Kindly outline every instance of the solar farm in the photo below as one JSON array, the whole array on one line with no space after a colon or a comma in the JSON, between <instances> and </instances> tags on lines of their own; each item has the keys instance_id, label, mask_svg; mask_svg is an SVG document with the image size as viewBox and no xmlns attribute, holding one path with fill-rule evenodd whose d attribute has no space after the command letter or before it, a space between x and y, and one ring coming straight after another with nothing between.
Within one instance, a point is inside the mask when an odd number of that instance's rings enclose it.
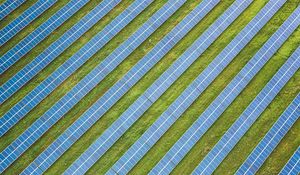
<instances>
[{"instance_id":1,"label":"solar farm","mask_svg":"<svg viewBox=\"0 0 300 175\"><path fill-rule=\"evenodd\" d=\"M300 169L300 0L26 0L0 0L0 174L14 175L49 174L104 174L109 175L138 174L164 175L168 174L219 175L230 174L243 175L262 174L299 175Z\"/></svg>"}]
</instances>

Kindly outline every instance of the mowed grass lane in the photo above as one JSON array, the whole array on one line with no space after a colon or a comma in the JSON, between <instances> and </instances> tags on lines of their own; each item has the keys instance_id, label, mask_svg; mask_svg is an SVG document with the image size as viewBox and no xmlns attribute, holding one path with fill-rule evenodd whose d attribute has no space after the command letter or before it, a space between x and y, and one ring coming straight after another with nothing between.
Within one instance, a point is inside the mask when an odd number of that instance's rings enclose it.
<instances>
[{"instance_id":1,"label":"mowed grass lane","mask_svg":"<svg viewBox=\"0 0 300 175\"><path fill-rule=\"evenodd\" d=\"M240 31L256 14L265 4L268 0L254 1L254 2L184 74L176 82L131 128L90 170L87 174L105 173L142 134L197 76ZM131 172L136 175L148 172L163 156L184 132L197 118L272 34L299 4L299 0L289 0L286 4L233 61L225 70L185 113L139 163ZM126 110L129 105L151 85L185 50L220 15L230 6L233 0L224 0L213 10L138 83L112 108L48 170L45 174L54 174L61 173L107 128ZM79 103L60 121L9 168L5 173L12 174L20 172L74 121L108 89L119 79L166 34L202 0L190 0L179 10L145 42ZM300 30L298 29L293 35L261 71L221 117L196 145L173 172L175 174L190 173L204 157L256 95L299 44ZM0 140L0 150L2 150L10 143L77 83L81 79L99 63L168 0L156 0L149 7L93 57L89 61L32 111L18 124ZM300 74L299 70L279 95L248 132L216 171L217 174L232 174L239 166L284 110L299 91ZM0 107L0 114L3 115L11 106L17 102L81 47L134 0L124 0L120 4L38 75L10 99ZM0 76L1 85L61 35L65 31L93 8L100 0L93 0L69 20L4 74ZM296 133L300 133L299 120L268 160L259 173L273 173L279 171L299 144ZM69 1L63 0L56 4L38 19L43 18L45 14L55 11ZM21 32L16 38L27 36ZM28 1L17 10L25 7Z\"/></svg>"}]
</instances>

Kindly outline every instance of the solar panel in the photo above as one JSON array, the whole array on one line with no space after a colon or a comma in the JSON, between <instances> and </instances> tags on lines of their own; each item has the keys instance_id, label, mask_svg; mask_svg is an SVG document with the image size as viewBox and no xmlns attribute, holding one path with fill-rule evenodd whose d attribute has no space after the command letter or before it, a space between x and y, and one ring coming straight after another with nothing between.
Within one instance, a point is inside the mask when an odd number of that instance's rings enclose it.
<instances>
[{"instance_id":1,"label":"solar panel","mask_svg":"<svg viewBox=\"0 0 300 175\"><path fill-rule=\"evenodd\" d=\"M37 2L29 8L23 13L13 21L6 26L0 30L0 47L18 33L22 29L29 24L39 16L46 10L52 6L53 4L57 2L57 0L46 0L48 1L42 0L40 0ZM0 60L0 64L2 68L3 60Z\"/></svg>"},{"instance_id":2,"label":"solar panel","mask_svg":"<svg viewBox=\"0 0 300 175\"><path fill-rule=\"evenodd\" d=\"M36 29L28 35L21 41L11 49L7 52L0 58L1 62L0 67L0 75L26 54L39 43L43 40L48 36L56 29L61 25L81 8L88 2L90 1L86 0L72 0L63 7L42 24Z\"/></svg>"},{"instance_id":3,"label":"solar panel","mask_svg":"<svg viewBox=\"0 0 300 175\"><path fill-rule=\"evenodd\" d=\"M98 109L98 111L88 111L79 119L74 123L57 139L23 171L26 172L30 172L34 171L38 169L43 169L43 171L48 167L56 160L69 148L70 148L75 141L80 138L82 134L86 131L114 104L135 84L164 56L170 50L208 13L219 1L215 0L211 1L211 0L200 4L168 34L145 56L120 80L105 93L90 109ZM91 77L87 79L92 79ZM43 168L36 168L41 167Z\"/></svg>"},{"instance_id":4,"label":"solar panel","mask_svg":"<svg viewBox=\"0 0 300 175\"><path fill-rule=\"evenodd\" d=\"M75 71L71 64L78 66L84 62L79 58L84 58L88 59L90 57L96 52L99 45L102 46L119 31L144 9L153 1L146 0L144 1L136 1L130 6L121 14L116 18L122 20L115 20L111 23L115 27L108 29L114 32L101 32L97 35L85 46L81 49L70 59L54 72L51 76L42 83L43 86L38 86L37 89L44 88L43 94L39 93L35 93L32 95L36 95L36 99L41 100L41 95L45 95L45 93L49 93L49 88L53 88L54 85L49 83L49 81L56 83L61 82L63 78L58 75L69 75L73 71ZM4 150L2 152L0 155L1 156L5 157L2 162L6 162L4 169L6 168L17 158L31 145L45 132L55 123L55 119L61 115L59 114L63 114L66 109L67 108L63 108L64 104L68 102L65 97L60 100L56 103L54 107L50 108L41 118L37 120L11 144ZM96 78L104 78L104 73L111 71L113 66L120 61L115 59L111 60L106 59L101 63L106 67L102 67L101 73L103 73ZM151 25L151 29L143 30L144 33L139 37L139 35L141 32L132 36L140 39L138 40L131 41L135 44L137 44L149 34L155 27ZM129 53L131 48L130 46L127 50L119 50L120 55L124 55ZM84 94L75 94L75 97L78 98ZM72 62L69 64L70 60L72 61L77 58L78 58L77 62ZM77 101L72 99L69 104L75 103ZM103 36L106 40L102 40L98 38ZM7 126L8 122L3 127L3 128ZM111 67L107 67L106 65L111 65ZM104 31L108 30L106 27ZM45 86L44 83L48 83ZM89 86L85 86L86 89ZM109 35L104 35L107 33ZM73 69L71 71L70 67Z\"/></svg>"},{"instance_id":5,"label":"solar panel","mask_svg":"<svg viewBox=\"0 0 300 175\"><path fill-rule=\"evenodd\" d=\"M147 93L150 93L154 90L150 88L130 107L125 111L119 119L117 119L111 127L105 131L103 135L78 159L72 165L66 172L80 171L85 171L104 154L107 149L123 134L146 109L150 107L152 102L146 97ZM218 21L211 26L186 52L151 86L154 87L158 87L160 86L164 88L160 91L154 91L156 96L157 97L153 96L153 98L159 97L163 91L165 91L192 63L192 62L196 60L199 55L204 52L207 47L219 36L234 19L234 14L231 18L224 18L224 16L220 17ZM229 12L224 14L230 14ZM88 157L88 160L84 159ZM221 20L226 22L221 22Z\"/></svg>"},{"instance_id":6,"label":"solar panel","mask_svg":"<svg viewBox=\"0 0 300 175\"><path fill-rule=\"evenodd\" d=\"M288 81L295 73L299 69L300 65L300 61L299 52L295 55L293 54L272 78L240 116L235 122L227 131L222 137L219 141L200 163L194 171L193 174L212 174L213 172L219 165L246 132L260 115L272 101L279 92ZM298 25L300 21L300 13L298 12L295 14L298 15ZM231 87L231 90L234 94L235 89ZM291 23L287 25L295 25L295 23ZM247 77L241 76L244 80ZM262 64L262 62L258 62L257 64ZM252 68L252 72L256 72ZM284 32L281 36L286 34ZM249 74L251 74L250 70Z\"/></svg>"},{"instance_id":7,"label":"solar panel","mask_svg":"<svg viewBox=\"0 0 300 175\"><path fill-rule=\"evenodd\" d=\"M299 175L300 171L300 147L298 147L298 148L290 159L287 163L283 168L279 174L282 175Z\"/></svg>"},{"instance_id":8,"label":"solar panel","mask_svg":"<svg viewBox=\"0 0 300 175\"><path fill-rule=\"evenodd\" d=\"M18 7L26 1L24 0L8 0L6 1L2 4L0 6L0 20L2 20L4 18Z\"/></svg>"},{"instance_id":9,"label":"solar panel","mask_svg":"<svg viewBox=\"0 0 300 175\"><path fill-rule=\"evenodd\" d=\"M296 16L295 13L290 18L273 36L248 64L236 77L230 84L214 101L175 144L151 171L150 174L166 174L170 173L196 143L222 113L249 82L263 65L275 52L278 48L270 50L268 49L276 39L277 48L279 47L297 26L295 26L288 28L288 22L292 22L292 18ZM169 108L173 110L177 109L176 114L172 114L172 116L163 120L168 120L168 125L176 120L183 111L177 111L181 109L179 104L181 102L186 100L185 104L180 104L185 105L185 109L198 97L220 72L228 65L230 61L227 61L226 55L221 53L196 79ZM246 44L246 40L241 39L240 37L249 37L242 32L227 46L234 44L238 44L238 40L245 44ZM239 79L244 76L244 74L253 68L255 71L248 75L246 79ZM273 9L267 4L261 12L263 14L269 14L264 9ZM281 40L277 40L277 36L284 34L286 32L286 36L281 36ZM252 27L259 30L252 22L250 22ZM247 25L245 28L247 32L251 32ZM228 47L223 50L233 50ZM237 55L239 51L232 51ZM254 64L261 60L260 64L256 64ZM164 128L168 126L160 126L160 128ZM276 7L280 7L277 3ZM264 58L260 57L264 54ZM234 92L230 90L234 88ZM162 123L161 118L159 123ZM228 93L232 93L229 96ZM192 98L193 100L187 99ZM255 67L251 66L255 65Z\"/></svg>"},{"instance_id":10,"label":"solar panel","mask_svg":"<svg viewBox=\"0 0 300 175\"><path fill-rule=\"evenodd\" d=\"M0 119L1 128L0 129L0 137L5 133L16 123L38 104L45 98L58 86L73 73L81 66L99 50L111 39L136 17L139 13L149 5L154 0L144 0L142 1L136 1L117 17L100 32L95 36L77 52L57 69L33 90L28 94ZM107 64L108 60L103 62L103 64ZM9 91L13 91L10 88Z\"/></svg>"},{"instance_id":11,"label":"solar panel","mask_svg":"<svg viewBox=\"0 0 300 175\"><path fill-rule=\"evenodd\" d=\"M103 0L100 4L95 7L91 12L86 15L78 22L58 39L53 43L32 61L28 64L14 76L5 83L0 87L0 97L1 101L8 98L13 92L15 92L37 74L59 55L78 39L94 25L104 16L118 4L122 0L118 0L113 1L109 0ZM9 110L0 120L0 128L8 122L10 122L10 125L7 130L15 124L27 114L37 104L27 103L18 103ZM0 134L1 135L5 134L3 130ZM12 88L14 90L7 91ZM11 122L8 120L13 120Z\"/></svg>"},{"instance_id":12,"label":"solar panel","mask_svg":"<svg viewBox=\"0 0 300 175\"><path fill-rule=\"evenodd\" d=\"M281 140L297 120L299 119L300 115L300 94L297 95L297 96L275 123L264 137L236 172L236 175L241 175L245 174L250 175L255 174L264 162L279 143ZM300 47L298 50L298 56L300 59ZM294 53L297 54L297 52Z\"/></svg>"}]
</instances>

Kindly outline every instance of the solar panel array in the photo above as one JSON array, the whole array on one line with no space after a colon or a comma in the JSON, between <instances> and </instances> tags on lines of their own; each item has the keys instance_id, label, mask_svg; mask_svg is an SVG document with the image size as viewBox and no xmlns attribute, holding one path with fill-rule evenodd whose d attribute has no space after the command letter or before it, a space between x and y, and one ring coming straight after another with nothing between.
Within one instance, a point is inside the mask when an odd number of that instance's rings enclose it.
<instances>
[{"instance_id":1,"label":"solar panel array","mask_svg":"<svg viewBox=\"0 0 300 175\"><path fill-rule=\"evenodd\" d=\"M299 175L300 171L300 147L298 147L298 148L290 159L287 163L283 168L280 173L280 175Z\"/></svg>"},{"instance_id":2,"label":"solar panel array","mask_svg":"<svg viewBox=\"0 0 300 175\"><path fill-rule=\"evenodd\" d=\"M37 120L12 143L0 153L0 156L5 157L1 162L4 166L3 170L6 168L24 152L31 145L43 134L55 123L56 117L64 114L65 108L62 108L67 101L63 99L57 102L54 107L50 108L42 117ZM129 19L125 17L130 15L132 19L137 15L153 1L147 1L142 2L140 1L136 1L121 14L122 18L121 22L123 26L129 22ZM63 70L65 63L56 71L50 77L52 81L57 83L57 81L62 80L58 75L60 72L65 73L65 72L70 73L70 69L66 68ZM76 55L84 56L86 55L90 57L92 55L91 51L96 52L95 47L92 47L90 42L86 45L91 47L87 50L84 46ZM105 67L110 60L104 60L102 65L104 65L102 73L109 71L109 67ZM75 99L79 97L84 94L75 93ZM44 90L48 93L50 87L45 86ZM91 41L95 41L99 42L97 35L95 39L94 37ZM37 96L40 100L41 94L37 93L33 93ZM113 26L117 27L118 26L113 20ZM108 42L105 40L100 43L102 46L104 42ZM127 19L128 21L126 23L122 22L122 21ZM8 122L2 126L7 127ZM48 79L43 82L49 83ZM114 29L114 32L121 30ZM110 38L107 36L103 36L107 39ZM122 54L128 53L128 49L127 52L122 52ZM70 59L67 62L67 65L71 65L68 62ZM154 29L153 25L150 29ZM74 100L69 103L76 102ZM145 36L142 35L140 39ZM127 15L124 17L124 13ZM94 50L88 50L92 48ZM36 87L40 89L40 86ZM87 86L83 87L87 89ZM110 36L113 37L112 33ZM100 31L100 36L102 33ZM81 59L77 61L82 61ZM137 34L134 36L138 36ZM135 43L138 41L134 41ZM82 49L84 49L84 53ZM76 64L75 62L72 63ZM73 57L72 56L71 61ZM12 119L15 120L15 118Z\"/></svg>"},{"instance_id":3,"label":"solar panel array","mask_svg":"<svg viewBox=\"0 0 300 175\"><path fill-rule=\"evenodd\" d=\"M300 94L297 95L297 96L280 117L275 123L264 137L248 157L238 170L237 169L236 175L241 175L245 174L250 175L255 174L264 162L279 143L285 135L297 120L299 119L300 115ZM295 57L300 58L300 49L299 47L298 52L293 53L299 55Z\"/></svg>"},{"instance_id":4,"label":"solar panel array","mask_svg":"<svg viewBox=\"0 0 300 175\"><path fill-rule=\"evenodd\" d=\"M0 75L26 54L39 43L52 33L55 30L80 9L88 2L90 1L86 0L72 0L68 3L57 12L53 15L36 29L28 35L21 41L6 53L0 58L1 62L0 69ZM9 96L5 96L7 100L7 98Z\"/></svg>"},{"instance_id":5,"label":"solar panel array","mask_svg":"<svg viewBox=\"0 0 300 175\"><path fill-rule=\"evenodd\" d=\"M129 150L130 154L135 154L140 156L144 155L148 151L144 151L145 147L149 150L183 113L209 85L239 52L243 48L240 44L242 42L245 46L258 31L267 21L262 21L263 17L269 15L267 11L272 11L272 15L277 11L269 7L276 6L276 8L280 7L283 3L282 1L280 5L273 1L263 9L255 19L247 25L243 31L236 37L203 72L167 109L150 127ZM173 162L164 160L151 172L154 174L160 173L164 174L168 174L172 169L172 167L168 167L168 164L172 164L173 167L176 165ZM254 31L250 29L252 28L256 27ZM124 154L128 157L130 155ZM224 64L225 61L228 64ZM270 20L271 16L268 17Z\"/></svg>"},{"instance_id":6,"label":"solar panel array","mask_svg":"<svg viewBox=\"0 0 300 175\"><path fill-rule=\"evenodd\" d=\"M297 55L292 55L279 70L272 78L263 89L256 97L235 122L227 131L222 137L219 141L214 147L206 156L197 167L192 174L212 174L213 172L237 143L246 132L260 115L272 101L279 92L288 81L295 73L300 67L300 62L299 53L295 54ZM289 25L296 25L294 22ZM296 13L296 15L300 15L300 13ZM232 93L236 93L233 90ZM256 64L261 64L260 62ZM298 22L299 25L299 19Z\"/></svg>"},{"instance_id":7,"label":"solar panel array","mask_svg":"<svg viewBox=\"0 0 300 175\"><path fill-rule=\"evenodd\" d=\"M103 0L100 4L96 6L93 10L83 17L83 18L67 31L58 39L21 70L6 82L0 87L0 104L2 103L21 88L25 84L41 71L44 68L64 51L72 44L78 39L93 26L105 15L117 5L122 0L113 0L115 1L107 0ZM15 111L14 115L17 115L16 112L18 110L13 110ZM23 115L25 114L18 114Z\"/></svg>"},{"instance_id":8,"label":"solar panel array","mask_svg":"<svg viewBox=\"0 0 300 175\"><path fill-rule=\"evenodd\" d=\"M175 167L184 157L189 151L226 109L246 86L256 74L278 49L297 27L299 23L297 25L289 26L289 24L297 14L295 12L265 44L256 54L249 62L222 92L210 105L184 134L174 145L160 161L152 170L150 174L154 174L167 173L171 172ZM183 94L182 96L187 96L193 92L192 88L197 89L203 91L203 87L207 87L206 82L204 81L207 74L214 74L214 71L211 70L207 72L204 71L189 87ZM212 63L208 68L218 68L217 64ZM215 63L223 64L222 61L218 61ZM183 101L182 97L179 98Z\"/></svg>"},{"instance_id":9,"label":"solar panel array","mask_svg":"<svg viewBox=\"0 0 300 175\"><path fill-rule=\"evenodd\" d=\"M77 23L46 49L32 61L28 64L14 76L5 83L0 87L0 103L2 102L19 89L32 78L37 74L58 56L95 24L105 15L118 4L122 0L118 0L113 1L109 0L103 0L100 4L95 7L92 11L85 16ZM13 118L18 117L12 121L10 125L6 130L11 127L15 124L29 112L37 103L35 105L28 103L26 104L25 100L23 100L23 103L18 103L14 106L6 113L0 118L0 136L4 134L3 126Z\"/></svg>"},{"instance_id":10,"label":"solar panel array","mask_svg":"<svg viewBox=\"0 0 300 175\"><path fill-rule=\"evenodd\" d=\"M0 6L0 20L2 20L4 18L18 7L26 1L24 0L8 0L6 1L2 4Z\"/></svg>"},{"instance_id":11,"label":"solar panel array","mask_svg":"<svg viewBox=\"0 0 300 175\"><path fill-rule=\"evenodd\" d=\"M25 169L23 173L33 172L43 170L43 171L51 165L51 163L58 159L68 148L70 148L75 141L80 138L83 133L87 130L114 104L135 84L169 51L211 10L219 1L217 0L204 1L204 2L200 4L168 34L145 56L141 60L120 80L105 93L90 109L99 109L96 111L88 111L79 119L72 125L55 141L40 155Z\"/></svg>"},{"instance_id":12,"label":"solar panel array","mask_svg":"<svg viewBox=\"0 0 300 175\"><path fill-rule=\"evenodd\" d=\"M165 6L159 11L144 25L134 34L108 57L108 58L104 60L102 64L98 67L90 74L86 77L76 86L75 86L71 92L67 94L59 101L38 120L28 129L33 133L38 132L32 128L36 128L40 133L44 133L53 124L64 114L80 100L98 83L121 62L125 58L148 37L167 19L186 1L181 0L176 3L169 3ZM35 139L37 139L39 134L34 134ZM26 132L23 134L29 135L33 135ZM31 139L24 136L22 139ZM46 124L48 126L41 127ZM21 142L17 141L19 144Z\"/></svg>"},{"instance_id":13,"label":"solar panel array","mask_svg":"<svg viewBox=\"0 0 300 175\"><path fill-rule=\"evenodd\" d=\"M149 5L154 0L144 0L142 1L136 1L134 2L100 32L95 36L77 52L57 69L56 71L49 76L33 90L14 106L12 110L8 111L7 115L3 116L0 120L1 127L0 130L0 137L5 133L15 124L27 113L31 110L38 104L58 86L81 66L99 50L111 39L136 17L139 13ZM52 109L52 113L56 113L56 109ZM103 62L104 66L109 60ZM11 115L16 113L17 111L18 115Z\"/></svg>"},{"instance_id":14,"label":"solar panel array","mask_svg":"<svg viewBox=\"0 0 300 175\"><path fill-rule=\"evenodd\" d=\"M58 1L56 0L40 0L37 2L28 9L13 21L6 26L0 30L0 47L14 36L22 29L39 16L46 10L50 7L55 3ZM2 69L3 62L2 58L0 61L0 65Z\"/></svg>"},{"instance_id":15,"label":"solar panel array","mask_svg":"<svg viewBox=\"0 0 300 175\"><path fill-rule=\"evenodd\" d=\"M22 174L42 174L46 171L109 110L131 89L221 1L217 0L205 0L200 3L168 33L119 80L112 86L53 142L20 173ZM87 149L65 170L64 174L85 174L173 84L219 37L251 4L254 0L235 0L193 43L186 51L141 94ZM26 130L7 146L0 153L0 175L13 163L79 102L115 69L162 25L180 8L185 4L187 0L168 0L144 23L122 43L117 42L118 47L112 52L49 109L29 126ZM135 165L139 162L178 119L221 73L288 0L276 0L265 3L263 7L255 16L198 76L114 164L105 174L128 174ZM170 174L174 169L214 123L246 87L249 83L300 25L300 5L293 12L208 107L154 167L149 171L149 175ZM69 77L83 65L155 0L134 0L130 5L85 44L37 86L18 102L11 107L0 119L0 138L6 133ZM275 74L195 169L191 174L212 174L273 100L281 90L300 68L300 48L299 46ZM42 52L23 68L0 86L0 106L68 48L123 0L101 0L100 3ZM0 76L12 66L89 2L89 0L69 0L66 4L9 50L0 57ZM290 129L300 117L300 97L299 93L252 151L235 174L255 174ZM55 4L57 0L38 0L14 20L0 30L0 47L14 37L24 28ZM298 175L300 171L300 146L280 172L281 175L290 174ZM6 0L0 7L0 20L4 19L7 15L20 6L26 0Z\"/></svg>"},{"instance_id":16,"label":"solar panel array","mask_svg":"<svg viewBox=\"0 0 300 175\"><path fill-rule=\"evenodd\" d=\"M103 154L113 143L117 141L120 136L141 116L146 109L150 107L153 102L179 77L192 63L192 62L196 60L217 37L226 29L235 18L234 12L241 11L242 7L237 10L236 9L232 7L222 16L200 37L194 43L164 74L132 105L123 113L119 119L112 124L96 142L78 159L72 165L66 172L70 172L75 171L82 168L87 169L103 155ZM151 93L155 87L156 88L152 96L147 95ZM230 16L232 18L226 18L226 16Z\"/></svg>"},{"instance_id":17,"label":"solar panel array","mask_svg":"<svg viewBox=\"0 0 300 175\"><path fill-rule=\"evenodd\" d=\"M81 99L94 87L110 72L123 60L131 53L148 37L166 20L185 2L181 0L176 2L168 3L163 7L154 15L134 34L118 48L110 55L106 58L104 62L97 67L79 83L67 94L60 100L65 103L60 103L60 101L53 106L53 108L58 108L57 113L51 116L51 112L48 116L46 113L40 123L37 123L37 126L45 124L41 122L46 122L51 119L53 123L57 121ZM71 140L74 141L74 137L80 137L76 132L74 132ZM75 129L75 130L79 130L78 126L75 126ZM52 156L60 157L56 154ZM89 128L84 128L85 131ZM81 133L84 130L80 130ZM62 152L62 149L58 151ZM67 143L66 140L63 142ZM71 127L72 131L74 129ZM46 164L49 165L49 162ZM102 71L105 70L105 72Z\"/></svg>"}]
</instances>

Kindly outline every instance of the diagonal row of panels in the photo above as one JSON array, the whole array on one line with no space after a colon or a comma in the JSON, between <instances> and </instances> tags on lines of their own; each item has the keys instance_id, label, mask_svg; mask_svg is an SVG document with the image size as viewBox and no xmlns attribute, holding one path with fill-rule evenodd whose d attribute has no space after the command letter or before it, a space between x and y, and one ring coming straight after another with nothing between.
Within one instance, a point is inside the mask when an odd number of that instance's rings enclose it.
<instances>
[{"instance_id":1,"label":"diagonal row of panels","mask_svg":"<svg viewBox=\"0 0 300 175\"><path fill-rule=\"evenodd\" d=\"M0 58L1 62L0 65L0 75L20 59L26 54L33 48L48 36L56 29L60 26L86 4L90 1L87 0L72 0L63 7L37 28L23 39L16 45L2 56ZM11 87L7 87L3 86L5 87L0 87L5 89L6 90L2 93L1 91L1 95L0 99L6 100L8 98L20 88L14 87L16 86ZM6 92L6 91L10 93L8 94L2 94ZM11 91L8 91L8 89L11 89ZM1 104L4 101L0 101Z\"/></svg>"},{"instance_id":2,"label":"diagonal row of panels","mask_svg":"<svg viewBox=\"0 0 300 175\"><path fill-rule=\"evenodd\" d=\"M0 30L0 46L1 46L13 37L18 33L26 26L28 25L45 11L57 2L57 0L40 0L37 2L24 12L18 17L16 19ZM3 64L3 60L1 58L0 62L1 68Z\"/></svg>"},{"instance_id":3,"label":"diagonal row of panels","mask_svg":"<svg viewBox=\"0 0 300 175\"><path fill-rule=\"evenodd\" d=\"M24 172L31 172L35 170L37 166L43 170L47 169L53 162L69 148L70 148L75 141L81 137L83 133L87 130L113 105L135 84L169 51L205 16L205 14L209 12L211 8L212 8L220 1L213 0L209 0L199 5L168 34L145 56L141 60L120 80L107 91L90 109L100 109L96 111L89 110L80 118L87 118L85 119L79 119L76 121L56 140L40 155L30 165L30 166L25 169ZM92 78L88 76L87 80Z\"/></svg>"},{"instance_id":4,"label":"diagonal row of panels","mask_svg":"<svg viewBox=\"0 0 300 175\"><path fill-rule=\"evenodd\" d=\"M284 112L275 123L264 137L260 142L250 154L248 157L236 172L236 175L250 174L251 175L256 173L271 153L279 143L285 135L297 120L299 119L300 115L300 94L297 95L297 96L287 108Z\"/></svg>"}]
</instances>

